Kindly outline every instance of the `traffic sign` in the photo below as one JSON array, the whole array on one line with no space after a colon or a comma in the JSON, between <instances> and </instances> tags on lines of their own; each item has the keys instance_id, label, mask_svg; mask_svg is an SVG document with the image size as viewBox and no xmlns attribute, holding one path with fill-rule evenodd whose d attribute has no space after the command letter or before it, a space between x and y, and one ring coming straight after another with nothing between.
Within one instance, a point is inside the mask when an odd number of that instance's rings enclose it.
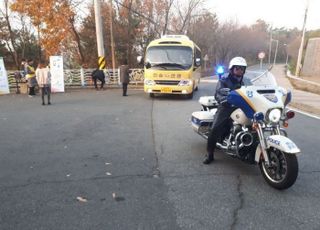
<instances>
[{"instance_id":1,"label":"traffic sign","mask_svg":"<svg viewBox=\"0 0 320 230\"><path fill-rule=\"evenodd\" d=\"M258 57L259 59L263 59L265 56L265 52L261 51L263 52L259 52Z\"/></svg>"},{"instance_id":2,"label":"traffic sign","mask_svg":"<svg viewBox=\"0 0 320 230\"><path fill-rule=\"evenodd\" d=\"M106 66L106 64L105 57L101 56L98 58L98 62L99 68L100 70L104 69Z\"/></svg>"}]
</instances>

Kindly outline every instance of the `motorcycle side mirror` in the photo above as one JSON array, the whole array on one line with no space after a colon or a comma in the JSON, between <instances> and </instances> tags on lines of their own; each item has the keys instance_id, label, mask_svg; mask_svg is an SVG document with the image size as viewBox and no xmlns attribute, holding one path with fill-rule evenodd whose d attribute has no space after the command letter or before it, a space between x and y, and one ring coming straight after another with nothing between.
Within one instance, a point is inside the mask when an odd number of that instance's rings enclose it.
<instances>
[{"instance_id":1,"label":"motorcycle side mirror","mask_svg":"<svg viewBox=\"0 0 320 230\"><path fill-rule=\"evenodd\" d=\"M195 62L195 66L198 67L201 65L201 59L200 58L196 58Z\"/></svg>"},{"instance_id":2,"label":"motorcycle side mirror","mask_svg":"<svg viewBox=\"0 0 320 230\"><path fill-rule=\"evenodd\" d=\"M151 63L150 62L146 62L145 65L145 66L147 69L151 68Z\"/></svg>"}]
</instances>

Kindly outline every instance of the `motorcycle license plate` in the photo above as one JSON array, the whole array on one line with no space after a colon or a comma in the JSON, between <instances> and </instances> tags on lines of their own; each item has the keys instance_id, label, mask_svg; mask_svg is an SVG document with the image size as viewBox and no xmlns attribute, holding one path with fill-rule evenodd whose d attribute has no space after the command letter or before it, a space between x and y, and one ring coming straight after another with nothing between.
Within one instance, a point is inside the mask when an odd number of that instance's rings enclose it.
<instances>
[{"instance_id":1,"label":"motorcycle license plate","mask_svg":"<svg viewBox=\"0 0 320 230\"><path fill-rule=\"evenodd\" d=\"M167 87L163 87L165 88L161 88L161 93L172 93L172 89Z\"/></svg>"}]
</instances>

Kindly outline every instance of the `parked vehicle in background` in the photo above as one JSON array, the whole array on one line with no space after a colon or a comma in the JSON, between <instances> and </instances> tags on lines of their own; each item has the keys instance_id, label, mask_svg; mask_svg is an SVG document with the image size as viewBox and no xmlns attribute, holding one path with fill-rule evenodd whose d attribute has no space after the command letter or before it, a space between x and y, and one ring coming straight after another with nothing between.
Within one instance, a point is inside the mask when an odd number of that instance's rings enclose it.
<instances>
[{"instance_id":1,"label":"parked vehicle in background","mask_svg":"<svg viewBox=\"0 0 320 230\"><path fill-rule=\"evenodd\" d=\"M180 94L185 95L189 98L192 98L194 91L198 89L198 85L200 81L201 71L201 50L194 42L184 35L166 35L153 41L147 46L144 62L144 91L152 97L156 94Z\"/></svg>"}]
</instances>

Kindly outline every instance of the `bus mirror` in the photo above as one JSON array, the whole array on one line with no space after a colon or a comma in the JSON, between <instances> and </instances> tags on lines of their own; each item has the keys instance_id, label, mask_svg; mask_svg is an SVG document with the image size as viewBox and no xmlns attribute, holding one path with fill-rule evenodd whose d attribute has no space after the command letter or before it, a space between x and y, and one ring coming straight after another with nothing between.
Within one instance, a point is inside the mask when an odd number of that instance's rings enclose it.
<instances>
[{"instance_id":1,"label":"bus mirror","mask_svg":"<svg viewBox=\"0 0 320 230\"><path fill-rule=\"evenodd\" d=\"M147 69L151 68L151 63L147 61L145 64L145 66Z\"/></svg>"},{"instance_id":2,"label":"bus mirror","mask_svg":"<svg viewBox=\"0 0 320 230\"><path fill-rule=\"evenodd\" d=\"M195 64L198 68L201 64L201 59L200 58L196 58Z\"/></svg>"},{"instance_id":3,"label":"bus mirror","mask_svg":"<svg viewBox=\"0 0 320 230\"><path fill-rule=\"evenodd\" d=\"M137 61L140 65L141 64L143 59L142 56L137 56Z\"/></svg>"}]
</instances>

